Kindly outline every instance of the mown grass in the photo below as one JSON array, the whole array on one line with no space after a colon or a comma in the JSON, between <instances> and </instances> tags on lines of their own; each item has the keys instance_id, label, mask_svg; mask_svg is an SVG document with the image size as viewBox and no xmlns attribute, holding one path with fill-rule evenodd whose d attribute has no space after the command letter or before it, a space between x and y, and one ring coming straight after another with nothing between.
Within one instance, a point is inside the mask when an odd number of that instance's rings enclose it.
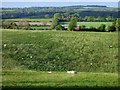
<instances>
[{"instance_id":1,"label":"mown grass","mask_svg":"<svg viewBox=\"0 0 120 90\"><path fill-rule=\"evenodd\" d=\"M61 71L74 70L82 72L117 72L118 66L118 41L117 32L109 33L111 32L79 32L59 31L41 31L17 30L3 30L3 43L2 47L3 51L3 69L10 69L14 68L9 63L13 61L17 67L17 65L27 68L26 69L42 71L46 71L50 70L55 71Z\"/></svg>"},{"instance_id":2,"label":"mown grass","mask_svg":"<svg viewBox=\"0 0 120 90\"><path fill-rule=\"evenodd\" d=\"M84 25L89 28L89 27L93 26L91 27L95 27L98 28L101 24L105 24L107 26L112 24L112 22L77 22L77 25L81 25L80 26ZM63 24L68 25L69 22L60 22Z\"/></svg>"},{"instance_id":3,"label":"mown grass","mask_svg":"<svg viewBox=\"0 0 120 90\"><path fill-rule=\"evenodd\" d=\"M27 71L29 70L21 71L12 71L6 70L8 71L3 71L2 76L3 74L3 80L2 78L3 82L2 83L4 87L8 86L11 87L9 86L22 87L88 87L86 86L91 87L117 87L118 85L118 77L117 73L97 73L83 72L79 72L76 74L69 74L65 72L54 72L50 74L46 73L48 72L38 71L40 72L36 71Z\"/></svg>"}]
</instances>

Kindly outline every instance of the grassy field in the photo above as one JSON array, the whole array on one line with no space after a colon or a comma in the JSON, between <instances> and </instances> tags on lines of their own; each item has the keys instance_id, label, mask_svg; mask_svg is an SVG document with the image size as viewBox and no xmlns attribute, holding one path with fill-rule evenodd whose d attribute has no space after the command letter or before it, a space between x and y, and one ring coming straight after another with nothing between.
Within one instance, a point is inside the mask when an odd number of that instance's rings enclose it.
<instances>
[{"instance_id":1,"label":"grassy field","mask_svg":"<svg viewBox=\"0 0 120 90\"><path fill-rule=\"evenodd\" d=\"M118 75L115 73L97 73L83 72L79 72L76 74L69 74L65 72L54 72L50 74L46 73L48 72L34 71L25 70L19 71L12 71L6 70L8 71L3 71L3 80L2 78L3 82L3 86L12 86L19 87L17 86L26 87L83 87L87 86L92 87L117 87L118 85Z\"/></svg>"},{"instance_id":2,"label":"grassy field","mask_svg":"<svg viewBox=\"0 0 120 90\"><path fill-rule=\"evenodd\" d=\"M20 21L24 21L37 22L47 22L52 21L51 17L50 19L32 19L28 18L30 19L26 18L19 18L21 19L17 18L19 19L4 19L7 21L15 21L16 22Z\"/></svg>"},{"instance_id":3,"label":"grassy field","mask_svg":"<svg viewBox=\"0 0 120 90\"><path fill-rule=\"evenodd\" d=\"M117 38L118 33L116 32L81 32L59 31L43 31L35 30L37 31L25 30L19 30L3 29L2 32L2 44L2 59L3 57L2 63L3 71L2 76L3 74L3 86L23 86L28 87L26 86L33 87L31 86L50 87L61 87L88 86L92 87L97 86L111 86L113 87L118 85L118 78L117 74L118 64L118 36ZM65 72L69 70L75 70L79 72L76 74L68 74ZM50 70L54 72L52 74L48 74L47 71L51 71Z\"/></svg>"},{"instance_id":4,"label":"grassy field","mask_svg":"<svg viewBox=\"0 0 120 90\"><path fill-rule=\"evenodd\" d=\"M101 24L105 24L106 26L106 27L113 24L111 23L113 22L77 22L77 25L81 25L80 26L84 25L88 28L93 27L98 28ZM35 22L39 22L37 23L42 22L48 22L52 21L52 18L48 19L31 19L25 18L22 18L18 19L4 19L7 21L15 21L13 22L24 21ZM44 29L47 27L32 27L32 29ZM64 25L68 25L70 23L68 22L60 22L60 24ZM47 29L50 28L49 26Z\"/></svg>"},{"instance_id":5,"label":"grassy field","mask_svg":"<svg viewBox=\"0 0 120 90\"><path fill-rule=\"evenodd\" d=\"M105 24L107 26L112 24L112 22L77 22L77 25L81 25L79 26L84 25L87 27L92 27L90 26L98 28L101 24ZM68 25L69 22L62 22L62 24L67 25Z\"/></svg>"},{"instance_id":6,"label":"grassy field","mask_svg":"<svg viewBox=\"0 0 120 90\"><path fill-rule=\"evenodd\" d=\"M16 12L13 10L4 10L0 9L0 13L7 12Z\"/></svg>"},{"instance_id":7,"label":"grassy field","mask_svg":"<svg viewBox=\"0 0 120 90\"><path fill-rule=\"evenodd\" d=\"M50 26L43 26L35 27L37 26L32 26L29 28L36 29L50 29Z\"/></svg>"},{"instance_id":8,"label":"grassy field","mask_svg":"<svg viewBox=\"0 0 120 90\"><path fill-rule=\"evenodd\" d=\"M117 32L112 33L106 32L78 32L58 31L37 31L22 30L24 31L18 30L3 30L3 46L2 45L3 51L3 58L5 58L5 63L10 60L6 60L8 59L17 61L17 63L24 66L29 69L38 70L52 70L57 71L74 70L86 72L89 71L95 72L99 71L104 72L115 72L117 71L118 51L117 53L118 47L118 41ZM7 67L8 66L4 66L4 60L3 62L3 67ZM5 43L6 46L4 46Z\"/></svg>"}]
</instances>

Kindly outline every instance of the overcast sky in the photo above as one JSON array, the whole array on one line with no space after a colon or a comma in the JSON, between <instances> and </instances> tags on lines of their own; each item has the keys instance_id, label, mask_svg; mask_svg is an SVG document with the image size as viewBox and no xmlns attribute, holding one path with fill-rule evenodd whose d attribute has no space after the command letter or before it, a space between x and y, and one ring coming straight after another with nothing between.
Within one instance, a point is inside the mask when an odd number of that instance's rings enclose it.
<instances>
[{"instance_id":1,"label":"overcast sky","mask_svg":"<svg viewBox=\"0 0 120 90\"><path fill-rule=\"evenodd\" d=\"M2 2L119 2L120 0L2 0Z\"/></svg>"},{"instance_id":2,"label":"overcast sky","mask_svg":"<svg viewBox=\"0 0 120 90\"><path fill-rule=\"evenodd\" d=\"M118 7L118 1L120 0L2 0L2 4L1 7L10 8L21 7L19 8L28 7L47 7L51 6L58 7L65 6L80 5L102 5L110 7Z\"/></svg>"}]
</instances>

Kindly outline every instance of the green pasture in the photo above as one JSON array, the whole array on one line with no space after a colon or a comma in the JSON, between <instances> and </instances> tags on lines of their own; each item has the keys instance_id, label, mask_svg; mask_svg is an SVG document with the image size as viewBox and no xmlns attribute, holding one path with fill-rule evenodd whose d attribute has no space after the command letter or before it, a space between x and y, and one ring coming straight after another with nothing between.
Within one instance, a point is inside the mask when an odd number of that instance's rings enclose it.
<instances>
[{"instance_id":1,"label":"green pasture","mask_svg":"<svg viewBox=\"0 0 120 90\"><path fill-rule=\"evenodd\" d=\"M41 18L36 19L26 18L18 18L16 19L4 19L7 21L15 21L16 22L23 21L36 22L48 22L52 21L51 17L50 19L44 19L46 18L41 19Z\"/></svg>"},{"instance_id":2,"label":"green pasture","mask_svg":"<svg viewBox=\"0 0 120 90\"><path fill-rule=\"evenodd\" d=\"M3 69L12 69L12 67L9 63L10 61L16 63L16 65L24 66L26 68L32 70L39 70L46 71L50 70L55 71L60 71L73 70L85 72L117 72L118 66L118 33L116 32L111 32L113 33L107 32L80 32L60 31L50 31L52 30L45 31L41 31L35 30L37 31L25 30L9 30L3 29L3 34L2 32L3 38L3 43L2 47L3 51Z\"/></svg>"},{"instance_id":3,"label":"green pasture","mask_svg":"<svg viewBox=\"0 0 120 90\"><path fill-rule=\"evenodd\" d=\"M2 86L5 87L12 87L10 86L17 87L117 87L118 85L118 76L117 72L118 68L118 33L116 32L83 32L63 31L59 31L51 30L47 31L35 30L18 30L6 29L2 29L2 70L3 68L2 75ZM74 70L78 72L77 74L69 74L65 72L69 70ZM52 71L52 73L48 75L48 71Z\"/></svg>"},{"instance_id":4,"label":"green pasture","mask_svg":"<svg viewBox=\"0 0 120 90\"><path fill-rule=\"evenodd\" d=\"M0 9L0 13L7 12L15 12L15 10L11 10L7 9L9 10L4 10Z\"/></svg>"},{"instance_id":5,"label":"green pasture","mask_svg":"<svg viewBox=\"0 0 120 90\"><path fill-rule=\"evenodd\" d=\"M49 72L41 71L43 72L39 71L35 71L23 70L19 71L13 70L14 71L5 70L7 71L3 71L2 76L3 74L2 81L3 79L2 85L3 83L3 87L8 86L8 87L12 86L17 87L88 87L86 86L91 87L117 87L118 85L118 74L116 73L100 73L84 72L79 72L76 74L69 74L65 72L53 72L50 74L47 73Z\"/></svg>"},{"instance_id":6,"label":"green pasture","mask_svg":"<svg viewBox=\"0 0 120 90\"><path fill-rule=\"evenodd\" d=\"M94 27L98 28L101 24L105 24L107 26L112 24L112 22L77 22L77 25L81 25L79 26L85 25L87 27ZM69 22L61 22L61 24L68 25Z\"/></svg>"},{"instance_id":7,"label":"green pasture","mask_svg":"<svg viewBox=\"0 0 120 90\"><path fill-rule=\"evenodd\" d=\"M50 26L30 26L30 28L35 29L50 29Z\"/></svg>"}]
</instances>

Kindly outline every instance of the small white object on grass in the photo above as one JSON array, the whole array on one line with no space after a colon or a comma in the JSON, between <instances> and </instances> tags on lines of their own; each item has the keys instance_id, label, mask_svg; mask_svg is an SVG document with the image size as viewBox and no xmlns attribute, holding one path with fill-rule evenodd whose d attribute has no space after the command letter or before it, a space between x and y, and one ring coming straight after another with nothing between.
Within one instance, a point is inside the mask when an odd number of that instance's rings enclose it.
<instances>
[{"instance_id":1,"label":"small white object on grass","mask_svg":"<svg viewBox=\"0 0 120 90\"><path fill-rule=\"evenodd\" d=\"M5 47L8 45L4 44L4 48Z\"/></svg>"},{"instance_id":2,"label":"small white object on grass","mask_svg":"<svg viewBox=\"0 0 120 90\"><path fill-rule=\"evenodd\" d=\"M32 56L29 57L32 58Z\"/></svg>"},{"instance_id":3,"label":"small white object on grass","mask_svg":"<svg viewBox=\"0 0 120 90\"><path fill-rule=\"evenodd\" d=\"M74 71L67 71L67 73L72 74L76 74L78 72Z\"/></svg>"},{"instance_id":4,"label":"small white object on grass","mask_svg":"<svg viewBox=\"0 0 120 90\"><path fill-rule=\"evenodd\" d=\"M89 64L92 65L92 63Z\"/></svg>"},{"instance_id":5,"label":"small white object on grass","mask_svg":"<svg viewBox=\"0 0 120 90\"><path fill-rule=\"evenodd\" d=\"M49 71L48 73L51 74L53 72Z\"/></svg>"},{"instance_id":6,"label":"small white object on grass","mask_svg":"<svg viewBox=\"0 0 120 90\"><path fill-rule=\"evenodd\" d=\"M109 46L109 48L112 48L112 46Z\"/></svg>"}]
</instances>

